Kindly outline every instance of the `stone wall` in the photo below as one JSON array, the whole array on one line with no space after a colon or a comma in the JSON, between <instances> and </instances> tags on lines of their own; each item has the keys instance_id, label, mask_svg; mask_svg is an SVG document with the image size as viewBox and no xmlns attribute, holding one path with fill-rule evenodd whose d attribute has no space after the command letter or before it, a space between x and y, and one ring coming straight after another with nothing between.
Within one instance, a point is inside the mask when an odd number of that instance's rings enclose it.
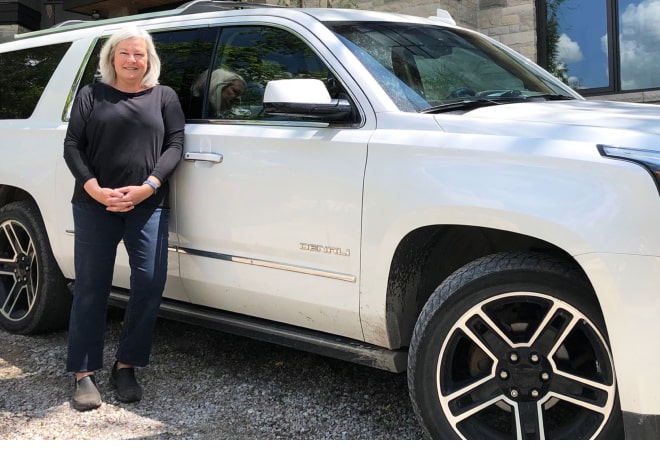
<instances>
[{"instance_id":1,"label":"stone wall","mask_svg":"<svg viewBox=\"0 0 660 453\"><path fill-rule=\"evenodd\" d=\"M534 0L479 0L478 31L496 39L534 61L537 59L536 22L536 10Z\"/></svg>"},{"instance_id":2,"label":"stone wall","mask_svg":"<svg viewBox=\"0 0 660 453\"><path fill-rule=\"evenodd\" d=\"M9 24L5 25L0 25L0 43L5 42L13 41L16 34L24 33L32 31L24 27L14 24Z\"/></svg>"},{"instance_id":3,"label":"stone wall","mask_svg":"<svg viewBox=\"0 0 660 453\"><path fill-rule=\"evenodd\" d=\"M14 38L14 36L17 32L18 26L16 25L0 25L0 43L5 42L12 41Z\"/></svg>"},{"instance_id":4,"label":"stone wall","mask_svg":"<svg viewBox=\"0 0 660 453\"><path fill-rule=\"evenodd\" d=\"M536 24L536 9L534 0L333 0L302 0L303 5L307 7L339 7L343 6L369 10L395 12L423 17L435 15L438 8L447 10L452 16L458 25L481 32L498 40L534 61L537 57ZM277 3L277 0L270 0L269 3Z\"/></svg>"}]
</instances>

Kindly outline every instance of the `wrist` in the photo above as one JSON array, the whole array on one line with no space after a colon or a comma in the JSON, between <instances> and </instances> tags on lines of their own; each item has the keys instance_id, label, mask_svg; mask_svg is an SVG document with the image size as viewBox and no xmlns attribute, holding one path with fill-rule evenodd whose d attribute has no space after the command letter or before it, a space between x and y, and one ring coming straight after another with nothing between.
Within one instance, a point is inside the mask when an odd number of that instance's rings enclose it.
<instances>
[{"instance_id":1,"label":"wrist","mask_svg":"<svg viewBox=\"0 0 660 453\"><path fill-rule=\"evenodd\" d=\"M151 187L153 190L153 194L155 194L158 192L159 186L158 184L149 179L148 179L143 182L143 185L147 185Z\"/></svg>"}]
</instances>

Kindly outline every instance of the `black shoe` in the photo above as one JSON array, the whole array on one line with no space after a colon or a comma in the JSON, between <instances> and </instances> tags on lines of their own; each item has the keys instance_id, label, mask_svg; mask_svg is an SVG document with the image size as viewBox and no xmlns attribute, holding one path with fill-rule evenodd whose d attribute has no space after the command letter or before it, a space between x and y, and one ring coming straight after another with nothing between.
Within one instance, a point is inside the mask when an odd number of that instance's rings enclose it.
<instances>
[{"instance_id":1,"label":"black shoe","mask_svg":"<svg viewBox=\"0 0 660 453\"><path fill-rule=\"evenodd\" d=\"M142 389L135 377L135 371L133 367L127 368L117 369L119 363L115 362L112 368L110 379L110 383L117 389L117 396L120 401L129 403L141 401L142 396Z\"/></svg>"},{"instance_id":2,"label":"black shoe","mask_svg":"<svg viewBox=\"0 0 660 453\"><path fill-rule=\"evenodd\" d=\"M94 375L88 375L80 379L75 381L74 392L72 404L75 409L79 411L85 411L95 409L101 406L101 396L97 387Z\"/></svg>"}]
</instances>

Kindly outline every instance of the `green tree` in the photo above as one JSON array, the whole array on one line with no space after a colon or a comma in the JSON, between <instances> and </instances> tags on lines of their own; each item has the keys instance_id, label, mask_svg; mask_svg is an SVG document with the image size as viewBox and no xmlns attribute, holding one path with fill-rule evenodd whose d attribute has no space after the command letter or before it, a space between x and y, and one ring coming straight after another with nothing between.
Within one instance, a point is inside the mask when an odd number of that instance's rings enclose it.
<instances>
[{"instance_id":1,"label":"green tree","mask_svg":"<svg viewBox=\"0 0 660 453\"><path fill-rule=\"evenodd\" d=\"M567 67L564 63L558 60L559 54L559 41L560 37L559 28L559 19L561 7L565 0L546 0L546 16L547 32L546 41L547 63L547 70L564 82L568 83Z\"/></svg>"}]
</instances>

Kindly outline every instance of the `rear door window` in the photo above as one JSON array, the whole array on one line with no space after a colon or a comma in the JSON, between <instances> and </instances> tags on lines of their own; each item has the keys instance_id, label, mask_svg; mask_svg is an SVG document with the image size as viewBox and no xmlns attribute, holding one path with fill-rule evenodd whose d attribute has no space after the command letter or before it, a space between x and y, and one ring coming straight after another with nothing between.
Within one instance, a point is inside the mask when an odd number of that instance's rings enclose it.
<instances>
[{"instance_id":1,"label":"rear door window","mask_svg":"<svg viewBox=\"0 0 660 453\"><path fill-rule=\"evenodd\" d=\"M58 65L69 48L71 43L58 44L0 53L0 119L25 119L31 116L42 95L45 88Z\"/></svg>"},{"instance_id":2,"label":"rear door window","mask_svg":"<svg viewBox=\"0 0 660 453\"><path fill-rule=\"evenodd\" d=\"M151 33L161 64L160 83L174 89L177 93L187 119L202 119L203 105L198 96L193 96L191 88L200 73L211 65L218 33L218 28L200 28L194 29Z\"/></svg>"}]
</instances>

